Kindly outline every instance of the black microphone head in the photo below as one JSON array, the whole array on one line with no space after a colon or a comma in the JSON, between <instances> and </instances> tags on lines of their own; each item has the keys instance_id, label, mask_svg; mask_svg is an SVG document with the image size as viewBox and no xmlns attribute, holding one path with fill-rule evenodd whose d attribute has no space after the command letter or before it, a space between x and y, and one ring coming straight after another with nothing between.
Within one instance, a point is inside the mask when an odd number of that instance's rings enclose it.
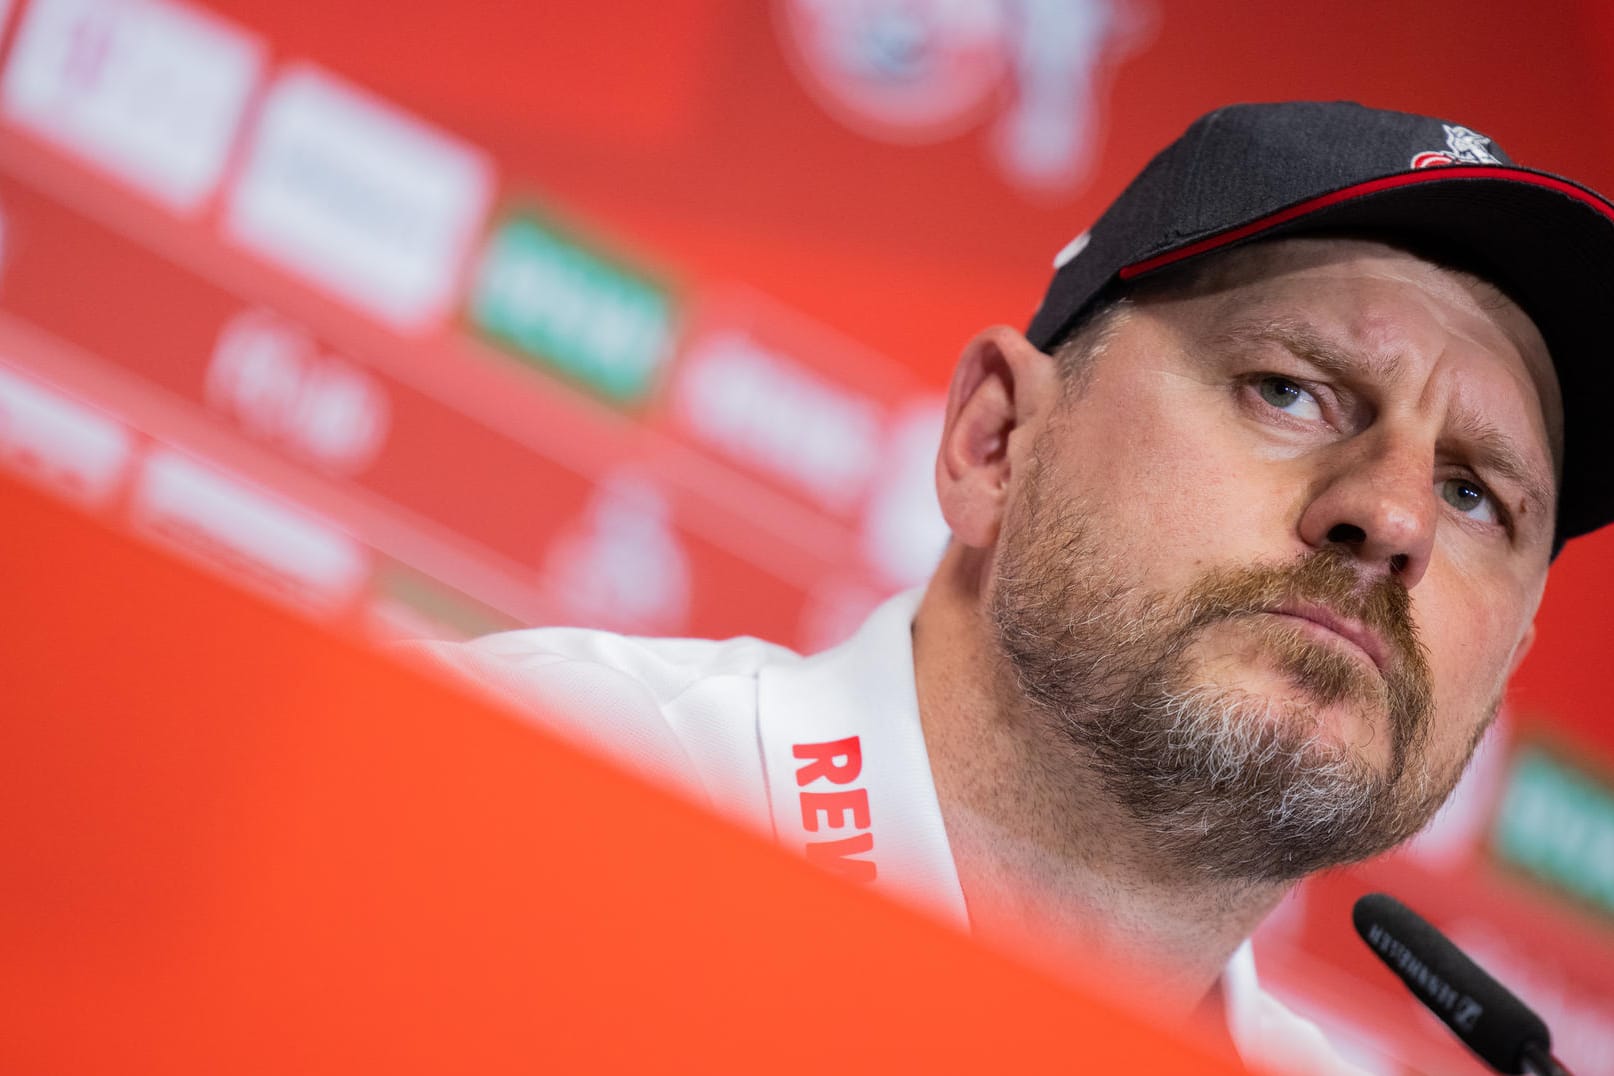
<instances>
[{"instance_id":1,"label":"black microphone head","mask_svg":"<svg viewBox=\"0 0 1614 1076\"><path fill-rule=\"evenodd\" d=\"M1384 894L1371 894L1358 899L1353 909L1353 923L1366 944L1470 1049L1499 1072L1523 1074L1525 1049L1533 1044L1545 1054L1550 1048L1550 1033L1540 1017L1469 958L1433 926L1397 900Z\"/></svg>"}]
</instances>

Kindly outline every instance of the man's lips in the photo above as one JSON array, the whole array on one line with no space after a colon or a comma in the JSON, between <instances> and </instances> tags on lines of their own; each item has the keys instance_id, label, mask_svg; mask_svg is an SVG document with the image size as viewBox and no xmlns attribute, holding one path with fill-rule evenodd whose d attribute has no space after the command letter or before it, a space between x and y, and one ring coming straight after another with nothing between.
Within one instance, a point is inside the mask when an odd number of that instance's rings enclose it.
<instances>
[{"instance_id":1,"label":"man's lips","mask_svg":"<svg viewBox=\"0 0 1614 1076\"><path fill-rule=\"evenodd\" d=\"M1301 601L1290 601L1268 611L1274 614L1290 617L1307 622L1329 633L1363 653L1383 676L1391 666L1390 650L1382 636L1359 620L1341 615L1322 605Z\"/></svg>"}]
</instances>

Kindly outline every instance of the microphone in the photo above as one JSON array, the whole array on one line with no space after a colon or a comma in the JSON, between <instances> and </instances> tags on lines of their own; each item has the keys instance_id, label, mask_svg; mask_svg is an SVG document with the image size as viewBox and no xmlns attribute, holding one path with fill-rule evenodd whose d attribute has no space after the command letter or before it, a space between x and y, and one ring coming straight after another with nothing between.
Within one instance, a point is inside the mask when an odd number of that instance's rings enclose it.
<instances>
[{"instance_id":1,"label":"microphone","mask_svg":"<svg viewBox=\"0 0 1614 1076\"><path fill-rule=\"evenodd\" d=\"M1501 1073L1543 1076L1571 1076L1550 1051L1550 1033L1541 1018L1463 953L1439 931L1400 902L1385 894L1370 894L1357 900L1352 915L1355 928L1367 945L1460 1040L1490 1066Z\"/></svg>"}]
</instances>

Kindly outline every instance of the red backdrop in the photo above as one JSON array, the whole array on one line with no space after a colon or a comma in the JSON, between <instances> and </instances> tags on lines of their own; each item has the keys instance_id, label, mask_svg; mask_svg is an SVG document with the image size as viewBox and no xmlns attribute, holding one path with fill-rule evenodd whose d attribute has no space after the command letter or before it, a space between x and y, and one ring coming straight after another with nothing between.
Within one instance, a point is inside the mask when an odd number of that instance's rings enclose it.
<instances>
[{"instance_id":1,"label":"red backdrop","mask_svg":"<svg viewBox=\"0 0 1614 1076\"><path fill-rule=\"evenodd\" d=\"M1208 4L1166 0L818 0L408 4L334 0L313 7L254 0L16 0L0 9L0 466L338 631L368 636L463 635L521 623L569 622L664 634L756 634L808 649L836 640L884 593L924 578L940 546L927 457L941 390L962 343L987 323L1027 321L1058 249L1086 225L1146 159L1204 109L1238 100L1341 97L1444 116L1491 136L1519 161L1614 191L1614 16L1593 0L1531 8L1509 3ZM1614 1072L1614 740L1601 687L1614 537L1575 541L1554 568L1536 649L1518 678L1505 722L1453 808L1414 851L1309 884L1260 939L1271 982L1386 1070L1460 1071L1468 1062L1425 1029L1347 937L1343 908L1367 885L1392 888L1461 935L1537 998L1581 1072Z\"/></svg>"}]
</instances>

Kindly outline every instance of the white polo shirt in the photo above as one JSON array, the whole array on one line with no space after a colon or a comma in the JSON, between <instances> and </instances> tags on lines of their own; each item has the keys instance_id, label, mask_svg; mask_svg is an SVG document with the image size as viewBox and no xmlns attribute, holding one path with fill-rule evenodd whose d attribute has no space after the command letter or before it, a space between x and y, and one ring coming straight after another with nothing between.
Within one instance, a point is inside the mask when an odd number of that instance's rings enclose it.
<instances>
[{"instance_id":1,"label":"white polo shirt","mask_svg":"<svg viewBox=\"0 0 1614 1076\"><path fill-rule=\"evenodd\" d=\"M847 643L809 658L751 637L720 641L632 638L586 629L544 628L499 633L467 643L416 643L409 650L541 718L546 728L653 781L686 794L825 867L967 930L970 925L931 773L918 711L910 630L922 593L915 589L882 604ZM1237 950L1223 974L1229 1032L1244 1062L1255 1068L1311 1073L1358 1074L1335 1054L1315 1026L1294 1015L1259 988L1249 942Z\"/></svg>"}]
</instances>

